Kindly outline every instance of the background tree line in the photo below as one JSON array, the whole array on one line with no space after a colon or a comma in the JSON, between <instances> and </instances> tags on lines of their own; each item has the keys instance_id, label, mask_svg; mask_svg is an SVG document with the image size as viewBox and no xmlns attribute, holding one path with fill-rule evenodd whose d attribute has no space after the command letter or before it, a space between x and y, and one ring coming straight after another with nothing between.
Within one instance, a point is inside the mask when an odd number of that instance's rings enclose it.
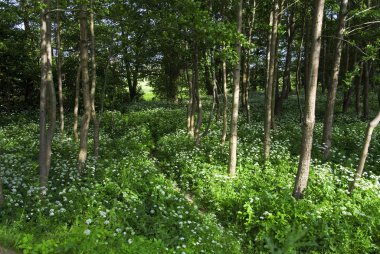
<instances>
[{"instance_id":1,"label":"background tree line","mask_svg":"<svg viewBox=\"0 0 380 254\"><path fill-rule=\"evenodd\" d=\"M276 119L282 116L283 104L293 90L297 95L304 128L301 156L294 196L301 197L307 181L315 116L315 103L318 87L327 100L324 125L323 150L327 161L332 144L333 112L354 110L360 118L367 119L370 115L370 98L376 96L380 106L379 65L379 28L380 18L379 3L375 1L284 1L280 0L266 1L245 0L235 1L197 1L193 0L149 1L23 1L2 1L0 8L2 18L1 29L0 55L1 109L6 110L40 107L40 160L41 186L46 185L50 165L51 147L56 119L59 119L61 133L68 129L64 124L65 118L74 110L74 122L73 133L80 142L80 150L78 158L78 171L82 170L86 162L89 124L94 123L94 152L98 150L99 144L97 140L99 120L95 110L113 109L122 107L141 98L140 81L148 79L157 96L176 103L184 97L188 102L188 131L198 145L206 134L214 113L224 121L220 142L225 143L228 128L227 123L230 116L230 154L229 173L234 176L236 169L237 130L238 112L242 112L248 122L254 108L250 107L252 92L265 92L265 129L263 138L264 160L270 160L271 131L276 127ZM212 98L210 116L205 115L202 100L207 97ZM227 101L232 91L232 113L228 116ZM79 135L76 129L78 125L78 112L82 115ZM343 96L342 105L335 105L337 96Z\"/></svg>"}]
</instances>

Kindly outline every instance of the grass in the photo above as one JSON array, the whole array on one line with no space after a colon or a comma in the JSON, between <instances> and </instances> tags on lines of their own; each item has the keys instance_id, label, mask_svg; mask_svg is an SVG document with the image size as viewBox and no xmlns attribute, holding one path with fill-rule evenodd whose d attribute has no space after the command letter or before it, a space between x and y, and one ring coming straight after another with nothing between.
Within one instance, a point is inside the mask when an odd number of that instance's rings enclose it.
<instances>
[{"instance_id":1,"label":"grass","mask_svg":"<svg viewBox=\"0 0 380 254\"><path fill-rule=\"evenodd\" d=\"M142 81L141 81L139 85L140 85L143 93L143 99L146 101L152 101L155 96L154 91L153 93L153 88L149 85L149 81L145 80L144 80Z\"/></svg>"}]
</instances>

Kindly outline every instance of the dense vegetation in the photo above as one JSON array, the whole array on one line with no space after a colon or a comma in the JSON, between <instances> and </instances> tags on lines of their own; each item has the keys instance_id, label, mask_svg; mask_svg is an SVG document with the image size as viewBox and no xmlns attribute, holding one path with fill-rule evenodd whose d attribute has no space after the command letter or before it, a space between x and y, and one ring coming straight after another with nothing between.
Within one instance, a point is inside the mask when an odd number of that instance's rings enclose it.
<instances>
[{"instance_id":1,"label":"dense vegetation","mask_svg":"<svg viewBox=\"0 0 380 254\"><path fill-rule=\"evenodd\" d=\"M380 253L380 147L378 126L380 122L380 4L378 0L216 0L42 0L5 0L0 5L0 250L28 253L352 253Z\"/></svg>"},{"instance_id":2,"label":"dense vegetation","mask_svg":"<svg viewBox=\"0 0 380 254\"><path fill-rule=\"evenodd\" d=\"M225 174L228 161L228 148L219 144L221 123L215 123L199 147L195 147L185 128L185 106L170 105L157 102L142 102L129 107L127 112L108 111L102 118L100 159L96 162L90 156L87 168L83 175L78 175L76 168L76 157L77 143L73 142L70 131L62 136L56 135L54 142L54 157L49 184L49 195L40 198L36 158L38 151L38 143L35 138L39 130L35 112L1 114L1 167L7 201L1 213L0 243L22 250L26 253L247 253L267 252L274 253L287 253L296 251L322 253L375 253L379 251L379 221L380 189L378 171L380 152L378 131L368 159L367 172L358 189L350 196L347 191L357 164L366 124L352 115L338 115L334 137L336 144L331 161L324 164L318 142L314 143L314 157L310 179L310 186L303 200L297 201L291 196L297 165L300 141L300 125L294 113L285 114L279 123L273 137L273 159L263 164L261 140L263 125L261 118L263 109L259 102L263 98L259 95L254 97L254 107L253 122L247 125L242 118L240 124L238 172L236 178L230 178ZM322 122L318 121L316 129L317 140L321 137ZM293 95L285 106L291 108L297 102Z\"/></svg>"}]
</instances>

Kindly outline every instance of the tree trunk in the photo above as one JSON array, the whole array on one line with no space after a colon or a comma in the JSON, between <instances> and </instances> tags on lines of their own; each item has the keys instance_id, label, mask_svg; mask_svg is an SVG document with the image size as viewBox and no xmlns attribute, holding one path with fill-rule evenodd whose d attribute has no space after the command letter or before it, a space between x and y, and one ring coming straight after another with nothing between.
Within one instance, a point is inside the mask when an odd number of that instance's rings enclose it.
<instances>
[{"instance_id":1,"label":"tree trunk","mask_svg":"<svg viewBox=\"0 0 380 254\"><path fill-rule=\"evenodd\" d=\"M308 76L310 71L309 72L310 66L310 53L311 49L310 48L311 41L310 30L312 29L309 29L312 25L309 20L308 16L306 16L305 19L305 27L303 37L304 35L304 63L303 80L303 85L305 97L306 99L307 92L308 86L307 88L307 83L310 77ZM305 15L307 15L307 8L309 8L309 6L308 1L305 1L304 4L305 11Z\"/></svg>"},{"instance_id":2,"label":"tree trunk","mask_svg":"<svg viewBox=\"0 0 380 254\"><path fill-rule=\"evenodd\" d=\"M336 38L336 45L334 59L333 69L331 83L326 104L326 107L324 119L323 134L322 141L324 145L324 159L328 159L330 155L332 140L332 133L334 113L335 103L336 99L337 87L339 79L340 66L342 51L343 40L345 28L345 21L347 14L347 10L348 0L342 0L340 6L339 21L337 33Z\"/></svg>"},{"instance_id":3,"label":"tree trunk","mask_svg":"<svg viewBox=\"0 0 380 254\"><path fill-rule=\"evenodd\" d=\"M238 60L235 66L233 77L233 96L232 115L231 120L230 149L229 172L230 177L236 175L236 169L237 155L236 157L237 149L237 135L239 102L240 90L239 92L240 74L241 68L240 64L241 50L241 43L238 38L236 42L236 49ZM242 27L242 8L243 0L239 0L239 6L237 12L237 33L241 33Z\"/></svg>"},{"instance_id":4,"label":"tree trunk","mask_svg":"<svg viewBox=\"0 0 380 254\"><path fill-rule=\"evenodd\" d=\"M187 68L185 71L186 79L188 84L189 94L188 92L189 98L187 110L187 125L188 133L193 139L194 137L194 115L195 113L193 109L194 107L194 91L192 79L191 79Z\"/></svg>"},{"instance_id":5,"label":"tree trunk","mask_svg":"<svg viewBox=\"0 0 380 254\"><path fill-rule=\"evenodd\" d=\"M56 113L56 102L52 71L51 35L51 27L49 10L50 0L45 0L46 9L43 9L41 15L41 76L40 99L40 148L39 155L40 177L40 184L42 188L42 194L46 194L48 183L48 177L50 168L52 144L55 127Z\"/></svg>"},{"instance_id":6,"label":"tree trunk","mask_svg":"<svg viewBox=\"0 0 380 254\"><path fill-rule=\"evenodd\" d=\"M80 140L80 148L78 160L78 171L81 172L83 171L87 157L88 136L90 120L91 120L91 98L89 84L88 61L87 33L87 6L85 5L81 5L80 18L80 57L82 77L82 85L84 108L84 113L82 117L81 123Z\"/></svg>"},{"instance_id":7,"label":"tree trunk","mask_svg":"<svg viewBox=\"0 0 380 254\"><path fill-rule=\"evenodd\" d=\"M194 47L193 71L193 75L194 81L193 81L195 92L194 90L195 100L196 104L193 105L196 107L197 115L197 122L195 127L194 136L195 140L197 140L200 134L203 117L202 119L202 104L200 96L199 87L199 51L198 44L196 41Z\"/></svg>"},{"instance_id":8,"label":"tree trunk","mask_svg":"<svg viewBox=\"0 0 380 254\"><path fill-rule=\"evenodd\" d=\"M100 125L99 120L97 117L95 104L96 96L96 69L97 67L96 62L95 41L94 18L94 16L93 1L91 0L90 24L91 49L91 89L90 93L91 105L91 116L94 126L94 135L93 139L94 143L94 155L96 160L98 159L99 155L99 129Z\"/></svg>"},{"instance_id":9,"label":"tree trunk","mask_svg":"<svg viewBox=\"0 0 380 254\"><path fill-rule=\"evenodd\" d=\"M80 64L77 68L77 71L75 85L75 90L74 109L74 115L73 132L75 141L78 141L79 137L78 136L78 116L79 104L80 86L81 69L81 65Z\"/></svg>"},{"instance_id":10,"label":"tree trunk","mask_svg":"<svg viewBox=\"0 0 380 254\"><path fill-rule=\"evenodd\" d=\"M57 56L57 73L58 93L59 103L60 123L60 131L62 135L64 131L64 112L63 101L62 80L62 65L61 61L62 57L61 44L60 32L61 34L60 25L60 13L61 12L57 11L56 16L57 30L56 30ZM59 1L57 1L57 9L59 9Z\"/></svg>"},{"instance_id":11,"label":"tree trunk","mask_svg":"<svg viewBox=\"0 0 380 254\"><path fill-rule=\"evenodd\" d=\"M228 123L227 122L227 98L228 100L227 93L227 71L226 62L224 59L222 64L223 80L223 128L221 140L221 145L224 145L225 143L227 132Z\"/></svg>"},{"instance_id":12,"label":"tree trunk","mask_svg":"<svg viewBox=\"0 0 380 254\"><path fill-rule=\"evenodd\" d=\"M302 198L305 189L307 185L311 156L314 126L315 122L315 111L316 95L320 53L321 43L321 34L325 0L315 0L315 8L313 14L313 31L311 52L310 59L310 65L307 84L307 92L302 139L302 149L298 169L293 195L297 199Z\"/></svg>"},{"instance_id":13,"label":"tree trunk","mask_svg":"<svg viewBox=\"0 0 380 254\"><path fill-rule=\"evenodd\" d=\"M360 67L360 74L358 78L356 79L355 88L355 109L358 116L359 118L361 115L361 107L360 103L361 95L361 91L360 87L362 82L364 69L364 64L365 63L361 62Z\"/></svg>"},{"instance_id":14,"label":"tree trunk","mask_svg":"<svg viewBox=\"0 0 380 254\"><path fill-rule=\"evenodd\" d=\"M352 192L358 179L360 179L363 172L363 171L368 153L368 151L370 144L372 136L373 130L376 128L380 121L380 111L379 111L376 117L369 123L366 134L362 152L358 166L356 172L354 179L349 189L350 192Z\"/></svg>"},{"instance_id":15,"label":"tree trunk","mask_svg":"<svg viewBox=\"0 0 380 254\"><path fill-rule=\"evenodd\" d=\"M198 146L201 142L202 138L204 138L208 133L211 125L212 117L213 116L217 100L217 87L216 76L214 71L212 71L211 75L212 75L213 89L212 87L213 93L213 99L212 106L210 111L209 116L207 123L207 125L203 133L198 138L196 141L196 145ZM212 54L210 55L211 61L210 60L212 66L213 63L213 59Z\"/></svg>"},{"instance_id":16,"label":"tree trunk","mask_svg":"<svg viewBox=\"0 0 380 254\"><path fill-rule=\"evenodd\" d=\"M283 84L282 88L281 95L276 103L276 107L275 114L279 116L282 110L283 102L288 96L291 85L291 75L292 53L292 47L295 31L295 16L293 11L291 11L290 15L288 18L287 41L287 50L285 64L285 68L283 76Z\"/></svg>"},{"instance_id":17,"label":"tree trunk","mask_svg":"<svg viewBox=\"0 0 380 254\"><path fill-rule=\"evenodd\" d=\"M323 53L322 72L322 85L321 83L322 89L322 95L323 93L324 95L328 85L327 82L328 78L327 65L327 52L328 40L329 38L325 36L323 39L323 43L322 47ZM324 27L324 31L327 31L327 22L325 22Z\"/></svg>"},{"instance_id":18,"label":"tree trunk","mask_svg":"<svg viewBox=\"0 0 380 254\"><path fill-rule=\"evenodd\" d=\"M274 0L273 5L273 10L271 14L271 22L272 26L270 36L269 35L270 40L268 46L268 59L267 78L267 82L265 92L265 107L264 130L264 159L268 161L270 154L271 131L272 117L273 92L275 81L275 64L276 46L278 31L278 16L280 7L278 0Z\"/></svg>"},{"instance_id":19,"label":"tree trunk","mask_svg":"<svg viewBox=\"0 0 380 254\"><path fill-rule=\"evenodd\" d=\"M250 105L249 101L250 101L251 74L250 61L251 49L248 48L246 53L245 64L243 67L244 68L243 75L247 76L243 79L244 95L244 99L246 102L245 108L244 109L248 124L250 121ZM252 34L256 16L256 0L253 0L252 7L251 16L252 14L251 18L252 19L248 19L248 30L247 35L248 39L248 43L251 44L252 40ZM249 15L247 15L248 17L249 18Z\"/></svg>"},{"instance_id":20,"label":"tree trunk","mask_svg":"<svg viewBox=\"0 0 380 254\"><path fill-rule=\"evenodd\" d=\"M109 58L107 60L106 67L105 65L104 72L104 80L102 88L101 98L100 107L100 119L103 114L104 110L104 102L106 95L106 88L108 84L108 70L110 59L110 55Z\"/></svg>"}]
</instances>

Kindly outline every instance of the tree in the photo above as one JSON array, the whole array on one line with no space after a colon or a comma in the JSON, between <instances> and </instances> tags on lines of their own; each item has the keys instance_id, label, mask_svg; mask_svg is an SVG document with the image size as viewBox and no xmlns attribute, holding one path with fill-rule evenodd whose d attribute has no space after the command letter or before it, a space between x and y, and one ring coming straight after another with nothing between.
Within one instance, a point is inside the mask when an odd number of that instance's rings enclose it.
<instances>
[{"instance_id":1,"label":"tree","mask_svg":"<svg viewBox=\"0 0 380 254\"><path fill-rule=\"evenodd\" d=\"M355 175L354 180L350 186L349 191L352 192L356 186L355 185L359 178L360 179L363 172L364 166L368 155L368 151L372 137L373 130L377 127L380 122L380 110L377 115L368 125L368 127L366 132L365 139L362 152L357 169Z\"/></svg>"},{"instance_id":2,"label":"tree","mask_svg":"<svg viewBox=\"0 0 380 254\"><path fill-rule=\"evenodd\" d=\"M288 96L291 86L291 75L292 53L292 46L295 34L295 28L296 28L295 24L296 22L294 12L295 11L291 10L287 18L287 46L286 50L285 69L283 75L283 83L282 90L280 95L275 98L277 98L275 107L275 111L276 115L279 115L282 110L282 106L283 102Z\"/></svg>"},{"instance_id":3,"label":"tree","mask_svg":"<svg viewBox=\"0 0 380 254\"><path fill-rule=\"evenodd\" d=\"M236 40L236 52L238 57L237 62L235 66L233 77L233 100L232 109L230 137L230 153L229 168L229 172L230 176L234 176L236 173L236 169L237 155L236 157L237 149L237 129L238 121L239 99L240 77L241 65L240 67L241 44L240 38ZM241 0L239 2L239 6L237 10L237 33L241 33L242 27L242 5L243 1Z\"/></svg>"},{"instance_id":4,"label":"tree","mask_svg":"<svg viewBox=\"0 0 380 254\"><path fill-rule=\"evenodd\" d=\"M91 100L89 84L88 59L87 34L87 5L83 4L80 7L80 61L82 76L82 87L84 107L84 113L82 117L81 123L80 140L80 148L78 160L78 171L82 173L87 157L87 153L88 137L89 127L91 116Z\"/></svg>"},{"instance_id":5,"label":"tree","mask_svg":"<svg viewBox=\"0 0 380 254\"><path fill-rule=\"evenodd\" d=\"M335 103L336 99L337 87L339 79L340 66L342 51L343 40L345 29L345 21L347 14L347 10L348 0L341 0L338 28L336 38L336 43L331 83L326 104L326 108L325 113L323 131L323 136L322 141L324 145L324 158L327 159L330 155L332 139L332 130L334 114Z\"/></svg>"},{"instance_id":6,"label":"tree","mask_svg":"<svg viewBox=\"0 0 380 254\"><path fill-rule=\"evenodd\" d=\"M321 34L325 0L314 0L315 6L313 16L313 29L309 73L307 81L307 92L302 133L302 148L293 194L296 199L302 198L305 189L307 185L309 174L313 136L313 133L315 121L315 111L316 95L320 53L321 43Z\"/></svg>"},{"instance_id":7,"label":"tree","mask_svg":"<svg viewBox=\"0 0 380 254\"><path fill-rule=\"evenodd\" d=\"M79 103L80 85L81 69L81 65L79 64L77 68L77 70L75 82L75 91L74 104L74 108L73 117L74 115L73 124L73 133L75 141L78 141L79 138L78 133L78 117Z\"/></svg>"},{"instance_id":8,"label":"tree","mask_svg":"<svg viewBox=\"0 0 380 254\"><path fill-rule=\"evenodd\" d=\"M95 49L95 39L94 18L94 14L93 1L91 0L90 25L91 48L91 89L90 93L91 107L91 116L94 126L94 155L96 159L98 159L99 153L99 121L96 114L95 101L96 95L95 97L96 91L96 67L97 69L95 54L96 56Z\"/></svg>"},{"instance_id":9,"label":"tree","mask_svg":"<svg viewBox=\"0 0 380 254\"><path fill-rule=\"evenodd\" d=\"M278 30L278 24L279 20L278 17L280 10L280 5L279 0L273 0L273 10L270 17L271 29L268 46L268 53L267 60L268 58L267 77L267 81L265 91L265 107L264 130L264 159L268 161L270 154L271 131L272 119L272 104L274 103L273 98L274 84L276 83L275 76L275 67L277 42Z\"/></svg>"},{"instance_id":10,"label":"tree","mask_svg":"<svg viewBox=\"0 0 380 254\"><path fill-rule=\"evenodd\" d=\"M227 101L228 97L227 92L227 69L226 62L227 61L223 60L222 65L222 70L223 94L223 127L221 141L221 145L224 145L226 140L228 123L227 122Z\"/></svg>"},{"instance_id":11,"label":"tree","mask_svg":"<svg viewBox=\"0 0 380 254\"><path fill-rule=\"evenodd\" d=\"M56 102L55 91L53 82L52 65L51 38L50 6L50 0L44 0L44 5L46 6L41 12L41 28L40 32L41 38L41 74L40 97L40 116L39 123L40 127L39 150L40 184L43 189L42 192L45 193L48 185L48 178L51 162L51 158L52 144L55 127L56 115Z\"/></svg>"},{"instance_id":12,"label":"tree","mask_svg":"<svg viewBox=\"0 0 380 254\"><path fill-rule=\"evenodd\" d=\"M62 57L61 40L60 18L60 11L56 11L56 27L57 25L56 32L56 37L57 57L57 64L56 62L57 68L57 75L58 93L59 103L60 123L60 129L61 135L64 131L64 112L63 101L62 80L62 65L61 61ZM57 9L59 9L59 0L57 0Z\"/></svg>"}]
</instances>

